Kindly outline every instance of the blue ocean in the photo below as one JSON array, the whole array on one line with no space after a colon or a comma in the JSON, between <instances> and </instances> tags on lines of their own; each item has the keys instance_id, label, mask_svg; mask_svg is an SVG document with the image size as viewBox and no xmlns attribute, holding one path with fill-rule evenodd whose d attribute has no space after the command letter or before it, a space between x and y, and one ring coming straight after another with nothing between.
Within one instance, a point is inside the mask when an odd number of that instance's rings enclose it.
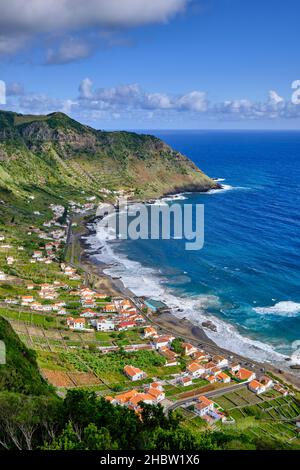
<instances>
[{"instance_id":1,"label":"blue ocean","mask_svg":"<svg viewBox=\"0 0 300 470\"><path fill-rule=\"evenodd\" d=\"M115 264L111 271L121 276L125 284L138 294L145 294L157 299L164 300L173 307L175 314L189 318L197 324L208 317L217 327L217 332L206 332L218 343L232 350L252 357L266 360L287 355L298 363L300 358L300 132L215 131L150 131L195 162L205 173L221 182L224 190L203 194L186 194L175 202L181 203L200 203L205 205L205 241L203 249L196 251L186 251L183 239L123 241L109 246L109 256L114 258Z\"/></svg>"}]
</instances>

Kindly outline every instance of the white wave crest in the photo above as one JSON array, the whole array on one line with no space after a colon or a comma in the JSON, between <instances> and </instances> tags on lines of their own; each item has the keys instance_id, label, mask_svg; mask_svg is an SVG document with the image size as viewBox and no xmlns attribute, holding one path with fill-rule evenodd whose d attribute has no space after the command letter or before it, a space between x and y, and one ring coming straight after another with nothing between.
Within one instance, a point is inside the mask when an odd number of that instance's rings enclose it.
<instances>
[{"instance_id":1,"label":"white wave crest","mask_svg":"<svg viewBox=\"0 0 300 470\"><path fill-rule=\"evenodd\" d=\"M269 314L290 317L294 317L299 315L300 313L300 303L298 303L291 301L281 301L272 306L264 307L255 307L254 309L257 313L265 315Z\"/></svg>"},{"instance_id":2,"label":"white wave crest","mask_svg":"<svg viewBox=\"0 0 300 470\"><path fill-rule=\"evenodd\" d=\"M234 326L217 318L207 313L207 309L212 308L221 308L219 297L213 295L183 296L176 294L165 286L166 279L152 268L144 267L140 262L129 260L125 255L116 253L113 249L114 243L109 242L110 237L105 234L102 228L99 232L95 226L97 234L90 236L89 242L94 251L101 246L101 253L96 257L101 261L109 265L103 272L115 278L120 278L124 286L138 296L145 296L162 301L171 309L173 314L179 318L186 318L196 325L201 326L202 322L206 321L209 319L214 323L217 328L216 332L206 329L205 331L208 337L221 347L238 354L243 355L252 359L267 362L276 362L283 364L285 356L277 352L270 346L262 342L250 339L240 334Z\"/></svg>"}]
</instances>

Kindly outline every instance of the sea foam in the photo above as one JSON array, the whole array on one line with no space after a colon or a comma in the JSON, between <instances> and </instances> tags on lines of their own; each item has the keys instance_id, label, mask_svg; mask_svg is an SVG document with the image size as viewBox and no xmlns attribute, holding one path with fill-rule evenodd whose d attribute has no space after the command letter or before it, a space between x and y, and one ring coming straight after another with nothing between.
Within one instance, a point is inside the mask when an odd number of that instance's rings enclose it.
<instances>
[{"instance_id":1,"label":"sea foam","mask_svg":"<svg viewBox=\"0 0 300 470\"><path fill-rule=\"evenodd\" d=\"M274 315L290 317L295 317L299 315L300 313L300 303L298 303L291 301L281 301L272 306L262 307L255 307L254 309L257 313L265 315L269 314Z\"/></svg>"},{"instance_id":2,"label":"sea foam","mask_svg":"<svg viewBox=\"0 0 300 470\"><path fill-rule=\"evenodd\" d=\"M207 309L212 308L221 308L220 299L216 296L210 295L188 296L180 295L166 286L167 279L156 270L144 266L139 262L128 259L126 255L117 253L114 249L114 243L110 243L110 234L102 227L99 229L95 225L96 234L89 237L89 243L94 251L99 250L99 255L94 255L100 261L109 265L103 272L115 278L120 278L125 287L131 290L135 295L150 297L162 301L168 305L174 315L180 318L184 317L190 320L193 324L201 326L202 322L210 320L214 323L217 328L216 332L209 329L205 329L206 334L210 338L218 345L237 354L243 355L252 359L267 362L276 362L282 365L286 356L276 352L270 345L248 338L239 333L234 326L214 316L207 313Z\"/></svg>"}]
</instances>

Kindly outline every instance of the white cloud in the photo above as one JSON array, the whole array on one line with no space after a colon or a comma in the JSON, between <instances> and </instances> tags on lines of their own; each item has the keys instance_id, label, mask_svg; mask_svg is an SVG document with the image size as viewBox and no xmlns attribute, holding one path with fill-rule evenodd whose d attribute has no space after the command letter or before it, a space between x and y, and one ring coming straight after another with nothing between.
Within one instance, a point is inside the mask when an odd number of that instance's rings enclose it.
<instances>
[{"instance_id":1,"label":"white cloud","mask_svg":"<svg viewBox=\"0 0 300 470\"><path fill-rule=\"evenodd\" d=\"M88 28L128 28L150 23L157 23L166 22L176 14L184 10L190 0L11 0L1 3L0 26L0 53L5 54L14 53L37 34L46 34L58 32L63 33L84 31ZM65 58L66 62L72 60L72 52L65 46L61 46L64 50L57 52L57 58ZM77 46L77 52L73 53L81 58L87 53L83 47ZM50 60L56 55L53 51L50 55Z\"/></svg>"},{"instance_id":2,"label":"white cloud","mask_svg":"<svg viewBox=\"0 0 300 470\"><path fill-rule=\"evenodd\" d=\"M91 53L91 46L85 41L74 38L69 37L62 42L56 50L52 49L48 49L47 53L46 64L63 64L68 63L88 57Z\"/></svg>"},{"instance_id":3,"label":"white cloud","mask_svg":"<svg viewBox=\"0 0 300 470\"><path fill-rule=\"evenodd\" d=\"M270 119L295 119L300 118L300 106L294 104L290 101L286 101L277 94L274 90L270 90L264 102L255 102L245 99L228 100L217 103L209 102L205 93L198 90L179 95L155 92L148 92L144 90L137 84L125 84L114 87L93 89L93 83L90 78L86 78L79 84L79 96L74 98L57 99L45 95L26 92L20 83L7 84L8 91L7 102L4 109L10 109L20 112L37 114L48 113L59 110L67 113L84 122L123 119L129 122L132 118L138 122L146 122L150 119L156 118L163 122L180 122L180 119L197 121L199 118L222 121L232 121Z\"/></svg>"},{"instance_id":4,"label":"white cloud","mask_svg":"<svg viewBox=\"0 0 300 470\"><path fill-rule=\"evenodd\" d=\"M93 94L92 89L93 82L88 78L86 78L82 80L79 86L79 88L80 98L87 99L88 99L92 98Z\"/></svg>"}]
</instances>

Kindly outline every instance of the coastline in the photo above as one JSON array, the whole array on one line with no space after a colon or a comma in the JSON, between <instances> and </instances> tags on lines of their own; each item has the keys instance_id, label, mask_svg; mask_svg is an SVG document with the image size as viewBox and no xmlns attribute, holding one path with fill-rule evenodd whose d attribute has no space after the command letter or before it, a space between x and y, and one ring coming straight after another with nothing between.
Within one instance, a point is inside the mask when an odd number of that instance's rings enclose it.
<instances>
[{"instance_id":1,"label":"coastline","mask_svg":"<svg viewBox=\"0 0 300 470\"><path fill-rule=\"evenodd\" d=\"M184 338L194 344L204 349L213 354L219 354L231 358L247 367L251 366L260 375L266 370L274 374L280 379L300 389L300 370L293 370L281 363L272 363L255 360L246 356L229 350L220 346L207 335L203 327L195 324L187 318L178 318L172 311L148 317L149 323L153 324L163 333L171 333ZM136 294L126 287L119 277L115 277L106 271L114 265L101 260L101 252L91 249L89 238L94 234L91 229L91 222L92 224L96 216L90 216L88 220L81 224L82 230L76 237L80 248L80 267L88 274L88 278L92 281L93 288L112 296L126 296L132 298L136 297Z\"/></svg>"}]
</instances>

